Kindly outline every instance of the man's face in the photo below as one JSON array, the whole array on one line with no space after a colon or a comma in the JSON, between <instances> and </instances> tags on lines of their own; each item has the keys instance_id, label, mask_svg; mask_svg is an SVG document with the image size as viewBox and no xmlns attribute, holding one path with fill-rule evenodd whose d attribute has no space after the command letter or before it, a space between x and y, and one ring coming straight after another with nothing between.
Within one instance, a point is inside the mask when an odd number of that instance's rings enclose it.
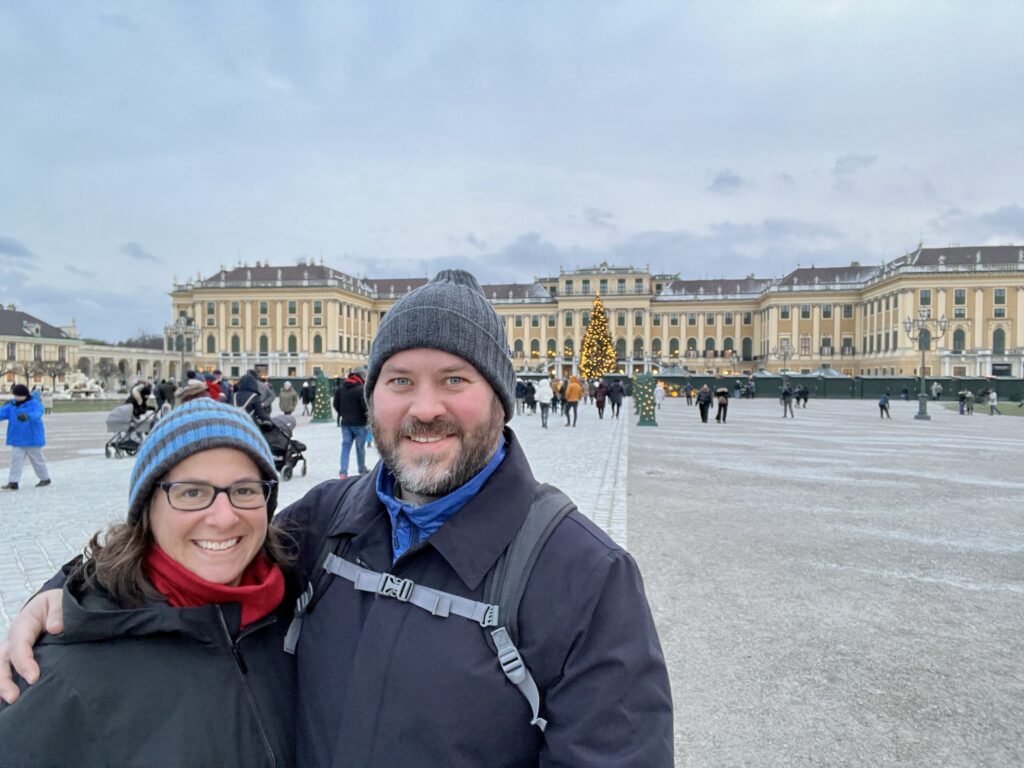
<instances>
[{"instance_id":1,"label":"man's face","mask_svg":"<svg viewBox=\"0 0 1024 768\"><path fill-rule=\"evenodd\" d=\"M413 349L396 353L383 364L373 392L369 413L372 432L385 463L395 475L404 490L421 497L438 497L448 494L465 483L484 467L497 447L504 425L504 411L489 383L471 364L453 354L431 349Z\"/></svg>"}]
</instances>

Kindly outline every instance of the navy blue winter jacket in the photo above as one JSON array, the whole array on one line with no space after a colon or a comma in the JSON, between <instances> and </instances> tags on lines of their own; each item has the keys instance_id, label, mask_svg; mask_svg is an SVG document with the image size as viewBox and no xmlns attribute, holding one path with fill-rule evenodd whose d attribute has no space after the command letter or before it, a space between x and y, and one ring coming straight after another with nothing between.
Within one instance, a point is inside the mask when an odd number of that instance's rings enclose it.
<instances>
[{"instance_id":1,"label":"navy blue winter jacket","mask_svg":"<svg viewBox=\"0 0 1024 768\"><path fill-rule=\"evenodd\" d=\"M405 602L354 589L350 582L336 577L302 625L298 649L299 698L297 764L325 768L567 768L668 768L673 765L672 705L665 663L636 564L628 554L582 514L574 511L555 529L533 571L519 609L520 650L540 689L546 733L531 725L527 701L504 676L479 624L456 616L441 618ZM338 512L342 480L323 483L277 517L277 522L298 532L301 569L310 574L319 559L324 535L341 535L351 541L344 557L363 567L480 601L485 577L522 523L538 486L514 434L507 429L508 455L477 495L432 536L409 550L392 565L391 522L374 489L375 473L367 474L353 486Z\"/></svg>"}]
</instances>

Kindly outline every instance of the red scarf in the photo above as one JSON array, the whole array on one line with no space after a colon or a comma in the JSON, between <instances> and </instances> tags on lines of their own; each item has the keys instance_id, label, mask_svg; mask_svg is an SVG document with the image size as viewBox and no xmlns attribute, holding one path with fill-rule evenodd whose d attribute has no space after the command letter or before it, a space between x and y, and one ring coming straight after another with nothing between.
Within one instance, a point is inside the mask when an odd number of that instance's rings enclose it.
<instances>
[{"instance_id":1,"label":"red scarf","mask_svg":"<svg viewBox=\"0 0 1024 768\"><path fill-rule=\"evenodd\" d=\"M239 586L229 586L206 581L184 567L168 555L155 543L149 550L145 564L146 575L157 590L167 597L169 604L174 607L198 607L210 604L237 603L241 605L241 628L246 626L268 615L278 606L284 597L285 587L283 574L279 566L271 564L261 553L244 570Z\"/></svg>"}]
</instances>

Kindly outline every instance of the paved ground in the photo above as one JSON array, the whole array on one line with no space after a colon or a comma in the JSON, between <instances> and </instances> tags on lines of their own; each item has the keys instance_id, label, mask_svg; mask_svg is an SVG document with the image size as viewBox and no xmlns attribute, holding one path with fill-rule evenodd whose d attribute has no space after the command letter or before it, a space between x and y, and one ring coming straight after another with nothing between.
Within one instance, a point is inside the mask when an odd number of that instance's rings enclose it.
<instances>
[{"instance_id":1,"label":"paved ground","mask_svg":"<svg viewBox=\"0 0 1024 768\"><path fill-rule=\"evenodd\" d=\"M813 401L784 422L775 400L733 402L727 425L699 424L696 410L679 401L667 401L657 430L632 429L629 458L629 546L641 563L669 661L676 706L677 765L693 768L716 766L1018 766L1024 764L1024 431L1021 420L978 415L968 418L934 407L932 423L914 421L915 404L893 403L893 421L880 421L874 402Z\"/></svg>"},{"instance_id":2,"label":"paved ground","mask_svg":"<svg viewBox=\"0 0 1024 768\"><path fill-rule=\"evenodd\" d=\"M668 400L659 415L659 428L636 428L632 419L598 421L591 406L583 406L578 427L541 429L538 415L513 421L539 479L557 484L638 557L670 665L676 709L677 765L686 766L1012 766L1024 764L1024 559L1024 420L977 415L969 419L938 408L931 423L913 421L914 403L893 403L893 421L879 421L874 402L814 400L791 421L772 400L733 402L728 423L702 425L684 401ZM4 626L27 594L107 522L123 517L130 462L103 459L104 414L56 414L47 421L54 486L36 490L30 468L18 493L0 493L0 623ZM297 437L309 444L309 474L282 486L284 504L336 473L338 430L301 419ZM3 451L0 476L5 478L8 455Z\"/></svg>"}]
</instances>

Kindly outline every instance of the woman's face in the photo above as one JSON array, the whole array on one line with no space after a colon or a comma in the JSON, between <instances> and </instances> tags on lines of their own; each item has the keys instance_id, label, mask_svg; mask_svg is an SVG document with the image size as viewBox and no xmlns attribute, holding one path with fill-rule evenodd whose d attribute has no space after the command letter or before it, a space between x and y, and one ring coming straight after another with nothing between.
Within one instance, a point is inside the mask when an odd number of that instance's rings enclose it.
<instances>
[{"instance_id":1,"label":"woman's face","mask_svg":"<svg viewBox=\"0 0 1024 768\"><path fill-rule=\"evenodd\" d=\"M156 543L173 559L199 577L213 583L237 586L244 570L262 548L267 535L268 517L265 502L255 509L238 509L232 505L226 493L219 493L210 507L197 511L183 511L172 508L164 490L157 488L153 495L149 510L150 526ZM218 487L228 487L240 481L258 481L263 479L255 463L242 451L231 448L215 448L195 454L182 461L163 477L163 482L191 481L208 483Z\"/></svg>"}]
</instances>

